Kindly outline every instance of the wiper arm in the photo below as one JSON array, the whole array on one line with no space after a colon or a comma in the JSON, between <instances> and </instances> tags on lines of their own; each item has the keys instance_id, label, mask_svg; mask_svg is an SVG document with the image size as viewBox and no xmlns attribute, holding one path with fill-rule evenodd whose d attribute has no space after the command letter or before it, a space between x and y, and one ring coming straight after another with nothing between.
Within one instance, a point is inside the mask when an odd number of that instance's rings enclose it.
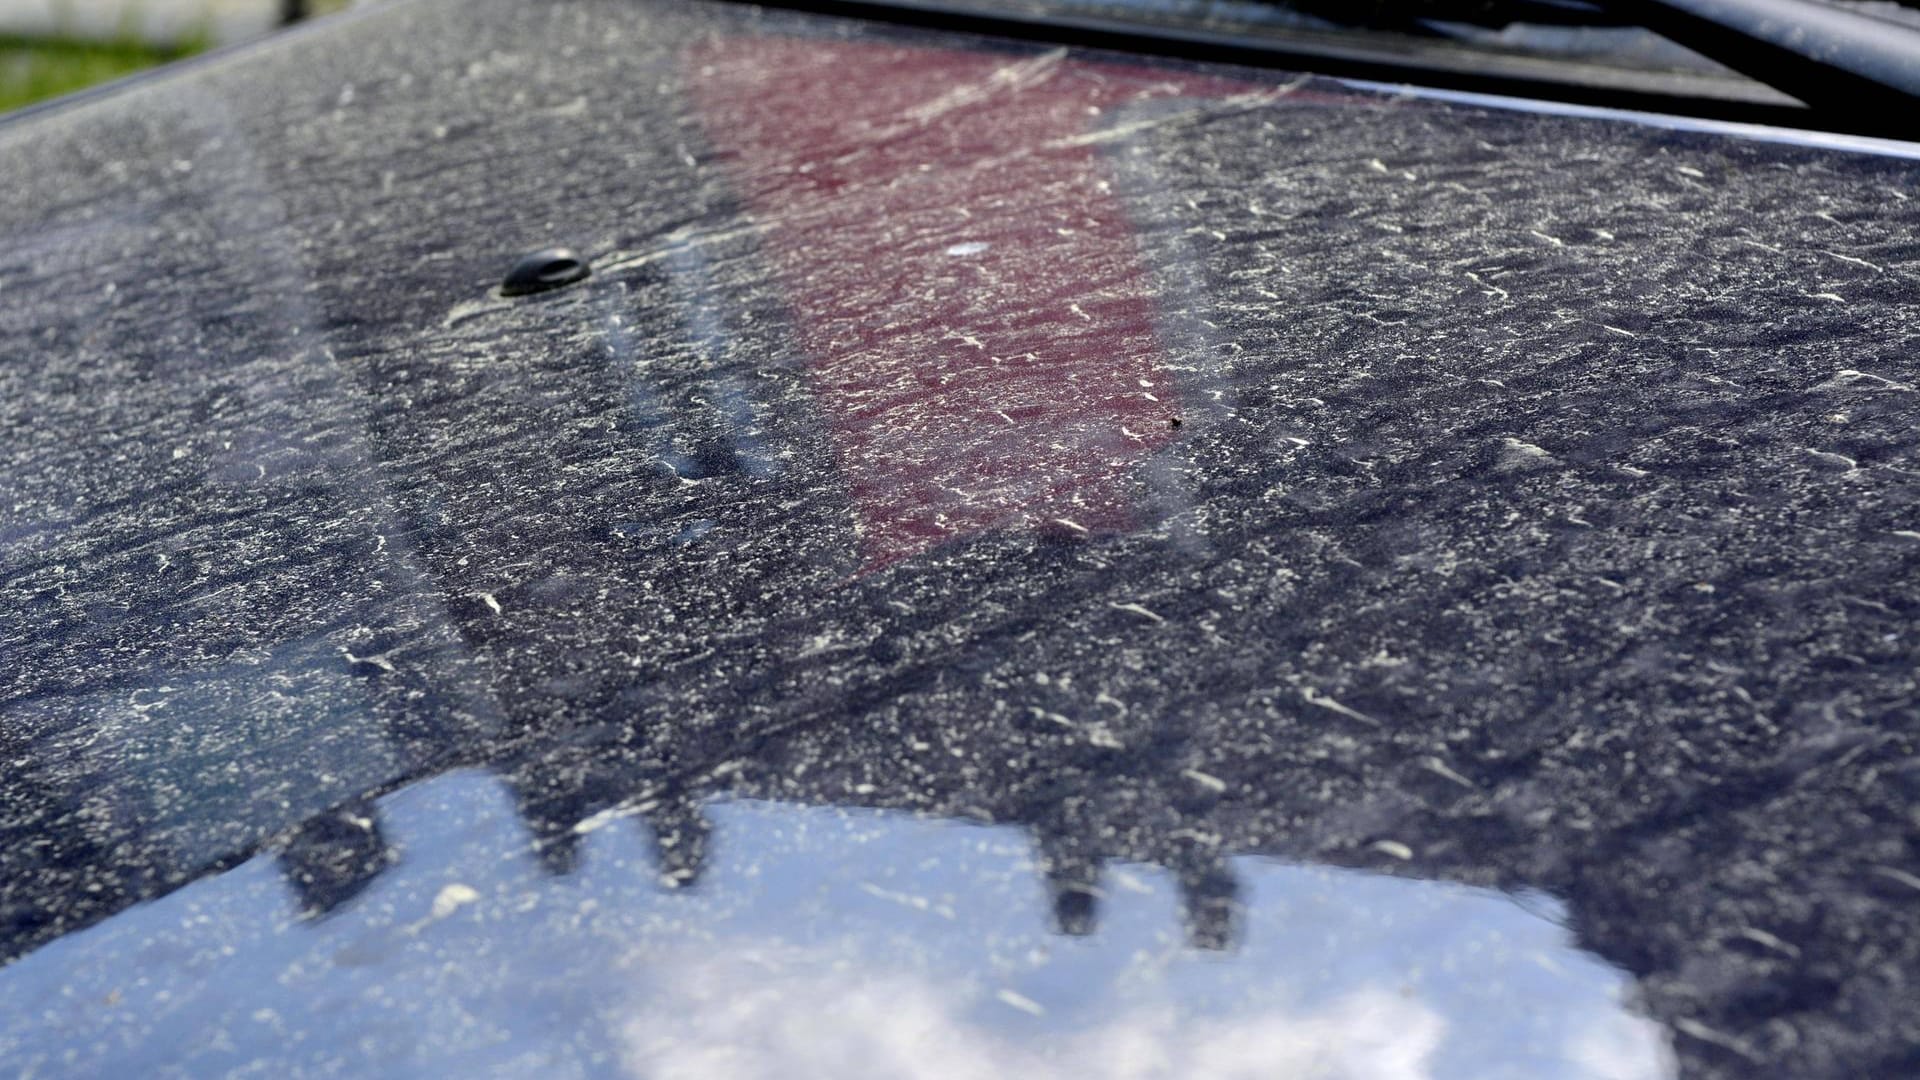
<instances>
[{"instance_id":1,"label":"wiper arm","mask_svg":"<svg viewBox=\"0 0 1920 1080\"><path fill-rule=\"evenodd\" d=\"M1810 0L1606 0L1607 7L1686 47L1801 100L1816 111L1855 117L1867 110L1890 110L1871 125L1912 138L1920 134L1920 29Z\"/></svg>"},{"instance_id":2,"label":"wiper arm","mask_svg":"<svg viewBox=\"0 0 1920 1080\"><path fill-rule=\"evenodd\" d=\"M1355 17L1361 25L1430 20L1473 23L1535 22L1541 9L1554 9L1538 22L1560 25L1643 25L1734 70L1728 74L1651 68L1479 47L1412 33L1357 33L1196 20L1181 0L745 0L751 3L1037 41L1304 71L1386 82L1412 81L1456 89L1883 137L1920 139L1920 32L1891 22L1798 0L1344 0L1263 0L1267 4L1343 23Z\"/></svg>"}]
</instances>

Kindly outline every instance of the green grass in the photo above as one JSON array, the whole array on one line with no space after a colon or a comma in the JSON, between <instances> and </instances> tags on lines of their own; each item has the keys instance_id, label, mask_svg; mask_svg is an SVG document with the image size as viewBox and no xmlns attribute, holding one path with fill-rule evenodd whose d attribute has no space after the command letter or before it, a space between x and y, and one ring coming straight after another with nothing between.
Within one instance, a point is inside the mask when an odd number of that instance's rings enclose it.
<instances>
[{"instance_id":1,"label":"green grass","mask_svg":"<svg viewBox=\"0 0 1920 1080\"><path fill-rule=\"evenodd\" d=\"M109 42L53 38L23 38L0 35L0 113L190 55L204 47L202 43L188 43L176 46L155 47L131 39Z\"/></svg>"}]
</instances>

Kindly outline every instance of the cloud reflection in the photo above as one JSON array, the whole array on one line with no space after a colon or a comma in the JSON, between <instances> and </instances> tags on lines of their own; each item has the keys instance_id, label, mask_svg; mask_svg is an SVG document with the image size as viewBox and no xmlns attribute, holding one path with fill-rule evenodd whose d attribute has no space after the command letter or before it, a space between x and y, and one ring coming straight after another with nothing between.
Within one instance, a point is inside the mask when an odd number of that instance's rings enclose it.
<instances>
[{"instance_id":1,"label":"cloud reflection","mask_svg":"<svg viewBox=\"0 0 1920 1080\"><path fill-rule=\"evenodd\" d=\"M675 976L642 1002L621 1033L630 1074L655 1080L761 1080L863 1076L921 1080L981 1080L1094 1076L1130 1080L1199 1076L1227 1079L1282 1076L1361 1080L1413 1080L1429 1076L1447 1024L1435 1011L1405 995L1375 986L1352 992L1315 1009L1260 1008L1225 1017L1192 1016L1169 1002L1134 1006L1077 1029L1061 1030L1043 1022L996 1024L981 1015L996 1010L1034 1011L1035 1003L969 983L939 980L910 971L850 967L845 949L807 950L770 941L724 945L674 964Z\"/></svg>"}]
</instances>

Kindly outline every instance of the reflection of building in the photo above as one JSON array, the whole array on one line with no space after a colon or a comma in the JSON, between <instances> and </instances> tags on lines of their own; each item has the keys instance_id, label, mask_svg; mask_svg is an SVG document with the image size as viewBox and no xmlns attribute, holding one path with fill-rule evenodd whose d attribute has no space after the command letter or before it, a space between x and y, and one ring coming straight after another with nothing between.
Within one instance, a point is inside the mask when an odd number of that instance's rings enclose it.
<instances>
[{"instance_id":1,"label":"reflection of building","mask_svg":"<svg viewBox=\"0 0 1920 1080\"><path fill-rule=\"evenodd\" d=\"M371 800L359 800L314 817L297 828L278 850L277 861L287 881L299 897L302 910L310 915L323 915L356 896L397 857L381 829L377 809Z\"/></svg>"}]
</instances>

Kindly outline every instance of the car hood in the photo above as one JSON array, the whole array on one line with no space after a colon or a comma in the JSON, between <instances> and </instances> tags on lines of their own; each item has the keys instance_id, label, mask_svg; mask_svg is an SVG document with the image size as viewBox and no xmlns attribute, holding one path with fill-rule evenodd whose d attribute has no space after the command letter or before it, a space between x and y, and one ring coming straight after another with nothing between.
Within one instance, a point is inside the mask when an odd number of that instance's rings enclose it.
<instances>
[{"instance_id":1,"label":"car hood","mask_svg":"<svg viewBox=\"0 0 1920 1080\"><path fill-rule=\"evenodd\" d=\"M1914 615L1920 609L1919 174L1909 148L1008 43L721 4L401 2L0 127L0 792L0 1057L42 1074L150 1070L669 1076L1079 1074L1578 1076L1894 1075L1920 1067L1920 837ZM572 246L593 275L539 296L502 296L500 277L525 251Z\"/></svg>"}]
</instances>

